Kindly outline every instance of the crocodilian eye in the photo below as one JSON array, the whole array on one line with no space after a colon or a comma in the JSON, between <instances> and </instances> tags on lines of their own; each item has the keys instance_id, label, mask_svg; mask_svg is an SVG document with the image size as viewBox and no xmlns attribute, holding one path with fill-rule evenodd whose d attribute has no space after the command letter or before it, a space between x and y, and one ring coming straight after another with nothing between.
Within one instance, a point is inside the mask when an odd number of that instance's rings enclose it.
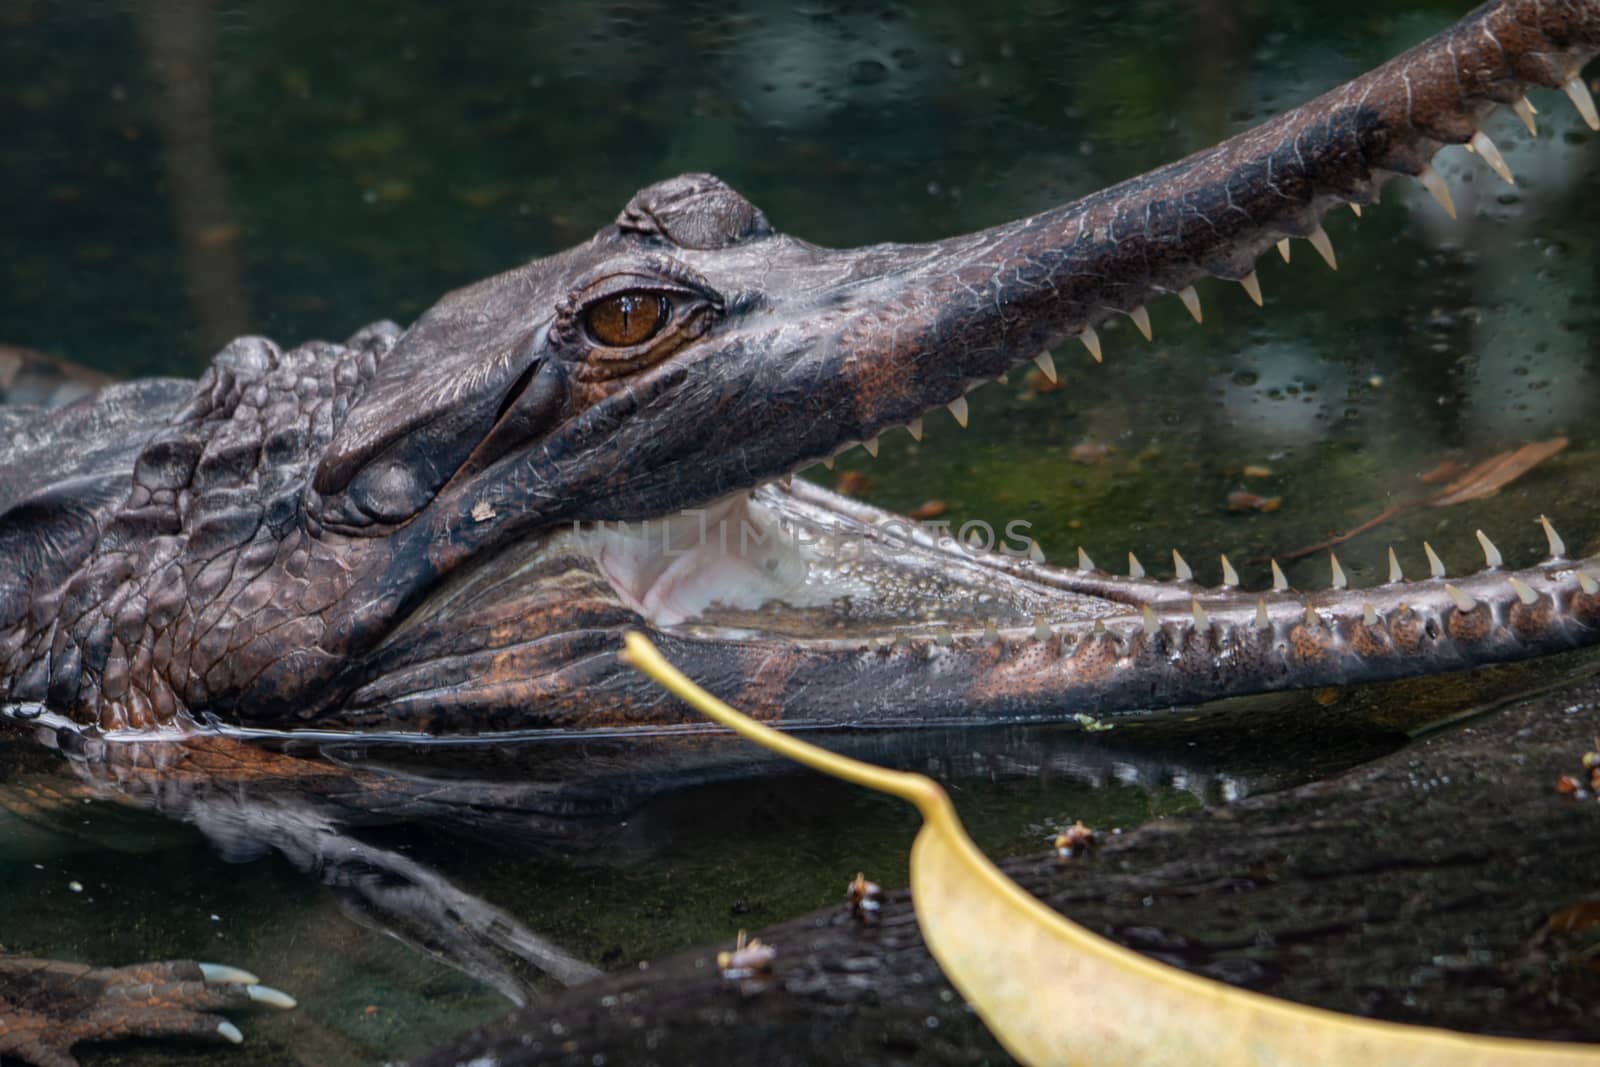
<instances>
[{"instance_id":1,"label":"crocodilian eye","mask_svg":"<svg viewBox=\"0 0 1600 1067\"><path fill-rule=\"evenodd\" d=\"M672 305L665 295L649 291L627 291L604 298L590 305L585 312L586 329L595 342L610 347L631 347L647 341L658 334L667 324L671 317Z\"/></svg>"}]
</instances>

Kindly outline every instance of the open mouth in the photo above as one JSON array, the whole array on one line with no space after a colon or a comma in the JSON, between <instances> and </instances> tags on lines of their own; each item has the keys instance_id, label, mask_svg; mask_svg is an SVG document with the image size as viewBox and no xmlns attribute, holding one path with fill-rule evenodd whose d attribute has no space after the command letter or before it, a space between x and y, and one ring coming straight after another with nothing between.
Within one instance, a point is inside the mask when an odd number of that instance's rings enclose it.
<instances>
[{"instance_id":1,"label":"open mouth","mask_svg":"<svg viewBox=\"0 0 1600 1067\"><path fill-rule=\"evenodd\" d=\"M967 523L965 540L944 526L919 522L846 499L806 482L796 481L733 494L706 507L640 523L585 524L566 535L582 546L619 599L654 626L728 638L782 635L788 639L854 643L951 635L958 631L1029 627L1071 617L1075 622L1112 613L1118 605L1053 589L1019 576L1036 548L1020 529L996 530L984 523Z\"/></svg>"}]
</instances>

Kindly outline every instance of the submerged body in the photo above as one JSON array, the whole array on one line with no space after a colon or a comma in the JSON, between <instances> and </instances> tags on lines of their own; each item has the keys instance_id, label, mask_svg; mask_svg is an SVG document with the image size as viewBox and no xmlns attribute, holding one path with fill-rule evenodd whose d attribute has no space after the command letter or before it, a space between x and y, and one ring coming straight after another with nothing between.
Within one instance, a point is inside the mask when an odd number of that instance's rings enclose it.
<instances>
[{"instance_id":1,"label":"submerged body","mask_svg":"<svg viewBox=\"0 0 1600 1067\"><path fill-rule=\"evenodd\" d=\"M450 294L407 331L379 323L346 342L285 349L252 337L228 345L201 381L112 385L55 413L0 408L0 554L21 564L0 575L0 700L20 717L52 716L106 733L189 728L212 719L247 727L446 732L661 728L693 719L618 662L623 632L645 628L677 664L727 701L787 725L1069 718L1283 687L1325 685L1455 669L1591 644L1600 633L1600 567L1568 556L1553 529L1546 563L1509 573L1489 544L1480 574L1320 592L1199 587L1183 571L1171 583L1036 562L1024 540L984 555L910 531L891 516L790 477L807 466L945 406L964 421L965 393L1074 335L1098 356L1097 324L1171 293L1197 309L1201 276L1238 280L1255 296L1254 258L1287 237L1327 246L1318 218L1333 205L1370 203L1389 176L1439 181L1426 162L1441 144L1470 142L1494 165L1477 126L1495 105L1518 107L1526 86L1565 87L1581 103L1580 66L1600 48L1600 4L1492 4L1395 62L1213 149L1050 212L938 244L826 250L775 232L756 207L707 175L649 186L588 243Z\"/></svg>"}]
</instances>

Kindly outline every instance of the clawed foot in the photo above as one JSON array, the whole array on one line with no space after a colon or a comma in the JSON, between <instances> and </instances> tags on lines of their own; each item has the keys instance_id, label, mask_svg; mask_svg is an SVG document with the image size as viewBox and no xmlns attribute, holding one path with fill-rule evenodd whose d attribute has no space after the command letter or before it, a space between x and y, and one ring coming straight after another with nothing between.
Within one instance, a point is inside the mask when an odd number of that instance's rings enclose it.
<instances>
[{"instance_id":1,"label":"clawed foot","mask_svg":"<svg viewBox=\"0 0 1600 1067\"><path fill-rule=\"evenodd\" d=\"M0 1060L10 1056L37 1067L78 1067L70 1051L76 1043L136 1037L221 1039L238 1044L244 1036L235 1024L213 1012L261 1004L282 1009L295 1007L293 997L263 984L251 973L225 965L172 961L105 969L47 960L0 957Z\"/></svg>"}]
</instances>

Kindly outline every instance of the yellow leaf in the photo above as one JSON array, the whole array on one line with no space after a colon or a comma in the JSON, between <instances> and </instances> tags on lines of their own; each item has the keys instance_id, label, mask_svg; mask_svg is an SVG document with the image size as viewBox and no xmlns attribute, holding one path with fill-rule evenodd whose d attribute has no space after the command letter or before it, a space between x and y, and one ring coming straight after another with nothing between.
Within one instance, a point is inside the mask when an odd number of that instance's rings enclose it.
<instances>
[{"instance_id":1,"label":"yellow leaf","mask_svg":"<svg viewBox=\"0 0 1600 1067\"><path fill-rule=\"evenodd\" d=\"M905 799L918 807L924 822L911 851L910 876L913 905L926 942L952 984L964 995L1007 1050L1023 1063L1112 1067L1345 1065L1364 1067L1521 1067L1600 1064L1600 1047L1480 1036L1357 1018L1253 993L1158 963L1090 932L1059 915L1006 877L970 841L944 789L923 775L893 771L838 755L756 722L702 690L668 663L643 635L626 634L627 661L707 717L776 753L836 777Z\"/></svg>"}]
</instances>

